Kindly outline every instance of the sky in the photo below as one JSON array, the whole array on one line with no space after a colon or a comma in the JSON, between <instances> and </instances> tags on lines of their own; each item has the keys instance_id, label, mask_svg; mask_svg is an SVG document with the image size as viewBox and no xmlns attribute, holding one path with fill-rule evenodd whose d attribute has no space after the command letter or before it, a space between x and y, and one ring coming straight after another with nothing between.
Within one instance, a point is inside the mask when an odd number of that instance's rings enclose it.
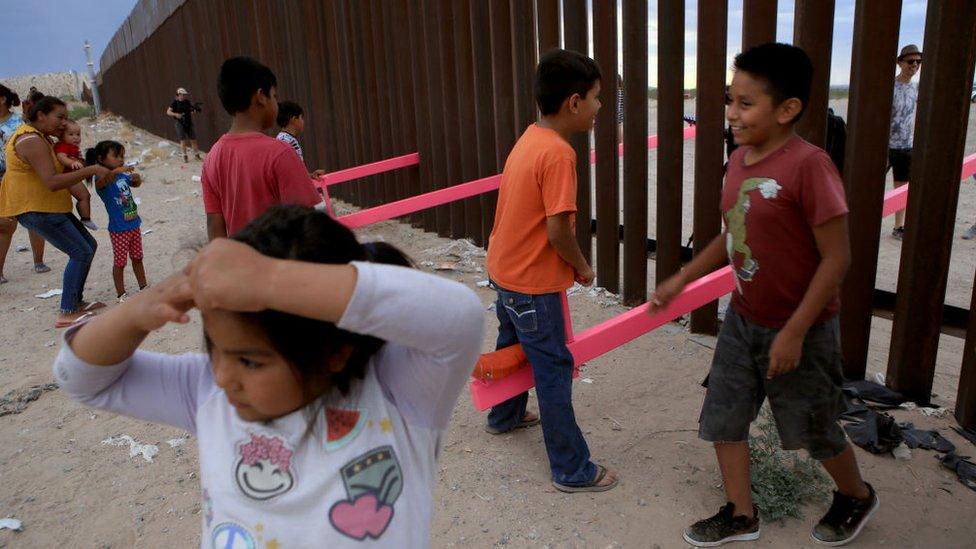
<instances>
[{"instance_id":1,"label":"sky","mask_svg":"<svg viewBox=\"0 0 976 549\"><path fill-rule=\"evenodd\" d=\"M129 14L137 0L0 0L0 52L6 52L0 58L0 77L72 70L86 71L83 44L86 38L92 42L92 54L96 71L103 50L116 30ZM831 85L845 85L849 83L855 0L836 0L835 20L831 78ZM903 0L899 47L912 42L923 47L924 22L927 0ZM709 0L687 0L686 27L686 87L694 87L695 78L696 24L698 4ZM742 0L729 0L728 66L741 45L742 14ZM651 87L656 85L657 1L649 0L649 74ZM790 43L793 33L793 0L779 0L777 40Z\"/></svg>"}]
</instances>

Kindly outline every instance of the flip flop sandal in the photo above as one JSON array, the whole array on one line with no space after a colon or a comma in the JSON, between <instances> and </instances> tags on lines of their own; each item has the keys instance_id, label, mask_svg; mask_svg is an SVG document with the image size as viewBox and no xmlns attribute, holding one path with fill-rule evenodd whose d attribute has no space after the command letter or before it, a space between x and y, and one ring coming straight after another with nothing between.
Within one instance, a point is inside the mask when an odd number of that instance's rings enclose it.
<instances>
[{"instance_id":1,"label":"flip flop sandal","mask_svg":"<svg viewBox=\"0 0 976 549\"><path fill-rule=\"evenodd\" d=\"M79 310L87 312L92 312L106 307L106 304L101 302L96 301L89 303L82 302Z\"/></svg>"},{"instance_id":2,"label":"flip flop sandal","mask_svg":"<svg viewBox=\"0 0 976 549\"><path fill-rule=\"evenodd\" d=\"M39 263L34 265L33 270L35 273L40 274L46 273L51 271L51 268L43 263Z\"/></svg>"},{"instance_id":3,"label":"flip flop sandal","mask_svg":"<svg viewBox=\"0 0 976 549\"><path fill-rule=\"evenodd\" d=\"M596 478L588 484L584 485L576 486L563 485L554 481L552 483L557 490L568 493L595 492L601 492L609 490L617 486L619 479L615 479L612 483L601 486L599 484L607 474L607 469L601 465L597 465L598 469Z\"/></svg>"},{"instance_id":4,"label":"flip flop sandal","mask_svg":"<svg viewBox=\"0 0 976 549\"><path fill-rule=\"evenodd\" d=\"M509 432L534 426L541 423L541 417L537 417L532 420L525 420L521 421L513 427L506 430L502 430L486 425L485 426L485 431L490 434L495 435L501 435Z\"/></svg>"},{"instance_id":5,"label":"flip flop sandal","mask_svg":"<svg viewBox=\"0 0 976 549\"><path fill-rule=\"evenodd\" d=\"M67 328L76 325L80 324L89 320L97 315L93 312L86 312L75 319L70 321L57 321L55 325L55 329Z\"/></svg>"}]
</instances>

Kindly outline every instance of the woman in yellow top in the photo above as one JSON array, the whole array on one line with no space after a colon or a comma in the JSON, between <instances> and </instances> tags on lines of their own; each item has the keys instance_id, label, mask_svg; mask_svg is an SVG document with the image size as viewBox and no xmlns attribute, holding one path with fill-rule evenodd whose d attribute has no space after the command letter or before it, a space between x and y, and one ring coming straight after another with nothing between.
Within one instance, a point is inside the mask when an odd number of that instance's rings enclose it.
<instances>
[{"instance_id":1,"label":"woman in yellow top","mask_svg":"<svg viewBox=\"0 0 976 549\"><path fill-rule=\"evenodd\" d=\"M21 115L12 111L12 108L21 105L20 96L4 85L0 83L0 185L6 169L4 150L8 139L23 122ZM9 218L0 218L0 285L8 282L4 275L5 261L17 223L15 219ZM35 273L44 273L51 270L43 262L44 246L44 240L37 234L29 231L29 240L33 255Z\"/></svg>"},{"instance_id":2,"label":"woman in yellow top","mask_svg":"<svg viewBox=\"0 0 976 549\"><path fill-rule=\"evenodd\" d=\"M55 97L44 97L33 106L26 122L15 130L5 148L7 168L0 190L0 217L13 217L26 228L35 232L70 257L64 272L61 305L56 327L65 327L85 318L93 311L105 306L100 303L87 303L83 301L83 289L97 246L96 242L72 212L72 202L69 187L91 176L103 177L112 172L99 164L64 174L47 137L57 134L63 129L68 117L65 103Z\"/></svg>"}]
</instances>

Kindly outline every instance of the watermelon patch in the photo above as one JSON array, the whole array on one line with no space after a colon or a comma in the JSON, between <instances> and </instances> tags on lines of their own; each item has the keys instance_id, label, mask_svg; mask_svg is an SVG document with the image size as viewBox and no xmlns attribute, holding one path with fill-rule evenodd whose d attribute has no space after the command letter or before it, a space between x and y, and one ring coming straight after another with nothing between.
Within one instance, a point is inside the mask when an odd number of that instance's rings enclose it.
<instances>
[{"instance_id":1,"label":"watermelon patch","mask_svg":"<svg viewBox=\"0 0 976 549\"><path fill-rule=\"evenodd\" d=\"M367 410L357 409L343 409L327 407L325 411L327 431L326 450L330 452L340 448L356 438L363 428L366 422Z\"/></svg>"}]
</instances>

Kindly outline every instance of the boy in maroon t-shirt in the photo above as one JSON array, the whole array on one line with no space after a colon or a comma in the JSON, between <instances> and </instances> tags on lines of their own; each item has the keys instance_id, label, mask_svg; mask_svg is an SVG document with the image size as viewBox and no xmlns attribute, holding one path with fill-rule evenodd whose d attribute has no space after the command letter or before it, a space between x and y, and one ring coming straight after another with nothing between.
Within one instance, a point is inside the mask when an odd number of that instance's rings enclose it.
<instances>
[{"instance_id":1,"label":"boy in maroon t-shirt","mask_svg":"<svg viewBox=\"0 0 976 549\"><path fill-rule=\"evenodd\" d=\"M212 147L204 162L201 179L209 240L232 235L273 204L296 204L324 209L325 203L313 184L303 163L288 145L262 133L274 126L277 113L276 77L270 69L255 60L245 57L234 57L223 62L218 78L218 94L225 109L233 118L232 127Z\"/></svg>"},{"instance_id":2,"label":"boy in maroon t-shirt","mask_svg":"<svg viewBox=\"0 0 976 549\"><path fill-rule=\"evenodd\" d=\"M841 179L828 154L794 134L794 124L802 114L810 95L812 64L804 51L790 45L770 43L753 48L736 56L727 117L738 148L730 157L721 204L726 230L678 274L656 287L652 300L652 313L667 305L686 285L727 261L732 264L737 287L717 341L700 418L699 437L714 444L729 502L714 516L691 525L684 534L685 541L697 546L714 546L730 541L753 540L759 538L759 518L751 496L748 431L767 395L784 449L804 449L821 462L838 486L830 509L811 532L815 542L840 546L856 538L879 503L873 488L862 480L853 451L837 421L844 408L838 322L839 288L850 261L845 197Z\"/></svg>"}]
</instances>

